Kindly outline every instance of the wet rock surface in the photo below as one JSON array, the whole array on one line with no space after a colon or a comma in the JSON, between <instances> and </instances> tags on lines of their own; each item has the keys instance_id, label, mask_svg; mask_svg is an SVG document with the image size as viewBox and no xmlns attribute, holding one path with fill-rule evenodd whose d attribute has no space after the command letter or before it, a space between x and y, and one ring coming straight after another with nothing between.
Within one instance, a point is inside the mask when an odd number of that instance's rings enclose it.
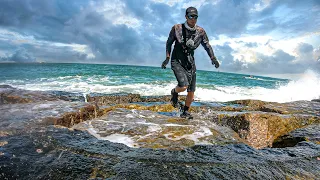
<instances>
[{"instance_id":1,"label":"wet rock surface","mask_svg":"<svg viewBox=\"0 0 320 180\"><path fill-rule=\"evenodd\" d=\"M136 110L142 107L152 109L152 107L138 106L130 106L126 108L116 108L106 114L95 119L79 123L73 126L72 129L83 130L88 130L91 134L100 139L108 140L114 142L121 142L131 147L142 148L164 148L172 150L179 150L199 144L220 144L241 143L242 139L234 131L229 128L217 125L211 121L207 120L201 120L201 117L196 116L193 121L176 117L171 117L165 114L160 114L150 110ZM134 109L126 109L130 107L134 107Z\"/></svg>"},{"instance_id":2,"label":"wet rock surface","mask_svg":"<svg viewBox=\"0 0 320 180\"><path fill-rule=\"evenodd\" d=\"M0 110L1 114L0 119L0 130L5 131L30 130L38 128L43 128L47 125L51 125L60 123L60 125L68 124L68 125L81 122L90 118L93 118L95 106L87 103L81 102L52 101L46 101L44 102L31 103L15 104L10 104L0 105Z\"/></svg>"},{"instance_id":3,"label":"wet rock surface","mask_svg":"<svg viewBox=\"0 0 320 180\"><path fill-rule=\"evenodd\" d=\"M238 133L240 137L246 140L248 144L256 148L271 147L274 140L278 137L299 128L301 128L311 124L320 124L320 118L315 116L303 114L285 115L274 113L269 113L257 111L252 112L237 112L230 114L219 114L218 118L213 120L216 124L224 125L229 127Z\"/></svg>"},{"instance_id":4,"label":"wet rock surface","mask_svg":"<svg viewBox=\"0 0 320 180\"><path fill-rule=\"evenodd\" d=\"M59 92L48 92L36 91L32 91L17 89L8 85L0 85L0 105L5 104L15 104L39 102L50 101L62 100L67 101L84 101L85 98L80 94L75 93Z\"/></svg>"},{"instance_id":5,"label":"wet rock surface","mask_svg":"<svg viewBox=\"0 0 320 180\"><path fill-rule=\"evenodd\" d=\"M320 124L314 124L301 128L297 129L277 138L277 139L274 140L272 147L277 147L281 148L288 147L292 147L299 143L300 142L304 141L308 141L312 142L316 144L320 144L320 133L319 135L320 129Z\"/></svg>"},{"instance_id":6,"label":"wet rock surface","mask_svg":"<svg viewBox=\"0 0 320 180\"><path fill-rule=\"evenodd\" d=\"M177 118L178 110L171 107L168 96L158 97L142 97L134 95L85 96L63 92L35 92L16 89L2 84L0 90L1 97L0 106L0 179L180 179L318 179L320 175L320 103L316 101L301 101L286 103L276 103L251 100L244 100L222 103L194 102L197 106L190 109L195 117L193 121Z\"/></svg>"},{"instance_id":7,"label":"wet rock surface","mask_svg":"<svg viewBox=\"0 0 320 180\"><path fill-rule=\"evenodd\" d=\"M314 99L310 101L320 102L320 99Z\"/></svg>"},{"instance_id":8,"label":"wet rock surface","mask_svg":"<svg viewBox=\"0 0 320 180\"><path fill-rule=\"evenodd\" d=\"M3 154L0 158L0 168L2 179L15 179L87 179L91 178L96 179L100 178L123 179L237 179L241 178L246 179L317 179L320 175L320 170L318 157L320 149L318 145L308 142L302 142L293 148L277 149L266 149L258 150L244 144L231 144L223 146L203 145L198 145L178 151L170 151L162 149L132 148L125 146L125 145L102 140L98 140L86 132L80 131L71 131L67 129L61 129L49 127L45 132L34 132L30 134L18 135L14 135L0 138L1 140L5 139L9 143L1 148Z\"/></svg>"}]
</instances>

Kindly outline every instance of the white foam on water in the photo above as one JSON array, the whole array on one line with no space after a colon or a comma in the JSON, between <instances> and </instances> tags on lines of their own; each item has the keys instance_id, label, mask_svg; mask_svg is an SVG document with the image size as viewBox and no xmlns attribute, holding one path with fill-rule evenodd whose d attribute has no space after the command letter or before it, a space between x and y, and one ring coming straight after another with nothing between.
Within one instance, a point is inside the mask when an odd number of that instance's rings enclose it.
<instances>
[{"instance_id":1,"label":"white foam on water","mask_svg":"<svg viewBox=\"0 0 320 180\"><path fill-rule=\"evenodd\" d=\"M127 118L134 118L136 117L131 114L128 114L124 116Z\"/></svg>"},{"instance_id":2,"label":"white foam on water","mask_svg":"<svg viewBox=\"0 0 320 180\"><path fill-rule=\"evenodd\" d=\"M192 125L185 125L175 124L169 123L171 124L162 124L165 126L172 127L177 126L184 127L188 127L188 126L192 127Z\"/></svg>"},{"instance_id":3,"label":"white foam on water","mask_svg":"<svg viewBox=\"0 0 320 180\"><path fill-rule=\"evenodd\" d=\"M87 94L85 93L83 93L83 96L85 100L85 102L88 102L87 98Z\"/></svg>"},{"instance_id":4,"label":"white foam on water","mask_svg":"<svg viewBox=\"0 0 320 180\"><path fill-rule=\"evenodd\" d=\"M212 85L212 87L206 88L197 87L195 94L195 100L202 101L207 101L211 102L216 101L223 102L244 99L253 99L276 102L285 102L301 100L310 100L320 98L320 76L315 72L308 70L298 79L290 81L288 84L279 86L274 89L270 89L262 87L223 86ZM21 89L45 91L56 91L77 92L85 94L96 93L112 94L119 93L130 93L139 94L143 96L155 96L170 95L171 89L177 85L175 80L165 83L158 81L151 83L142 83L117 85L117 81L111 80L113 78L95 75L97 76L88 78L84 78L81 76L70 76L47 79L43 79L40 81L28 82L27 84L20 80L9 80L4 82L4 84L8 84ZM269 79L257 78L256 80L266 81L270 81ZM183 92L179 95L186 95L188 92ZM119 82L122 79L116 78Z\"/></svg>"},{"instance_id":5,"label":"white foam on water","mask_svg":"<svg viewBox=\"0 0 320 180\"><path fill-rule=\"evenodd\" d=\"M150 125L152 126L148 126L147 132L152 133L153 132L157 132L161 131L162 127L161 129L160 125Z\"/></svg>"},{"instance_id":6,"label":"white foam on water","mask_svg":"<svg viewBox=\"0 0 320 180\"><path fill-rule=\"evenodd\" d=\"M87 130L89 133L95 137L100 140L107 140L111 142L117 143L121 143L124 144L129 147L138 147L137 145L131 137L127 135L123 134L117 134L119 133L112 134L108 136L102 137L98 134L98 132L91 124L92 121L87 121L88 127Z\"/></svg>"},{"instance_id":7,"label":"white foam on water","mask_svg":"<svg viewBox=\"0 0 320 180\"><path fill-rule=\"evenodd\" d=\"M209 128L201 126L198 131L194 132L194 133L181 136L181 138L184 138L192 140L197 144L199 141L198 139L202 137L204 137L212 135L212 133Z\"/></svg>"},{"instance_id":8,"label":"white foam on water","mask_svg":"<svg viewBox=\"0 0 320 180\"><path fill-rule=\"evenodd\" d=\"M176 140L174 141L179 140L185 138L183 139L188 139L194 141L196 145L197 144L203 144L203 143L207 144L209 142L202 142L201 140L201 142L197 139L204 137L212 135L212 133L208 127L205 127L201 126L198 130L191 134L185 134L181 136L172 138L173 137L168 137L170 136L170 132L169 134L164 134L164 135L167 139Z\"/></svg>"},{"instance_id":9,"label":"white foam on water","mask_svg":"<svg viewBox=\"0 0 320 180\"><path fill-rule=\"evenodd\" d=\"M119 134L115 133L117 134L112 134L108 136L104 137L100 137L100 139L104 140L108 140L108 141L116 143L121 143L127 145L129 147L137 147L137 145L131 137L127 135L123 134Z\"/></svg>"},{"instance_id":10,"label":"white foam on water","mask_svg":"<svg viewBox=\"0 0 320 180\"><path fill-rule=\"evenodd\" d=\"M48 103L46 104L38 104L33 106L32 109L32 110L41 109L45 109L52 108L50 107L54 104L50 104Z\"/></svg>"},{"instance_id":11,"label":"white foam on water","mask_svg":"<svg viewBox=\"0 0 320 180\"><path fill-rule=\"evenodd\" d=\"M148 125L152 126L156 126L159 124L154 123L146 122L145 118L144 120L143 118L141 122L133 122L136 124L147 125L150 126Z\"/></svg>"},{"instance_id":12,"label":"white foam on water","mask_svg":"<svg viewBox=\"0 0 320 180\"><path fill-rule=\"evenodd\" d=\"M320 75L312 71L308 70L302 75L299 79L290 81L288 84L279 86L275 89L269 89L261 87L256 87L252 88L232 86L222 87L216 87L216 90L210 89L198 88L195 94L195 99L202 101L218 101L223 102L235 100L246 99L254 99L266 101L277 102L286 102L302 100L309 100L316 99L320 98Z\"/></svg>"},{"instance_id":13,"label":"white foam on water","mask_svg":"<svg viewBox=\"0 0 320 180\"><path fill-rule=\"evenodd\" d=\"M244 77L245 79L249 79L263 81L278 81L273 79L268 79L253 77Z\"/></svg>"},{"instance_id":14,"label":"white foam on water","mask_svg":"<svg viewBox=\"0 0 320 180\"><path fill-rule=\"evenodd\" d=\"M86 82L81 81L79 82L60 81L46 82L42 82L32 83L30 82L26 84L19 83L6 81L4 84L12 85L12 86L17 88L35 91L57 91L76 92L88 94L89 93L101 93L105 94L126 93L130 93L139 94L143 96L153 96L170 95L171 89L176 86L175 82L164 84L153 84L139 83L135 84L117 85L113 85L109 84L107 85L101 84L95 83L97 84L93 84ZM187 94L186 93L181 94Z\"/></svg>"}]
</instances>

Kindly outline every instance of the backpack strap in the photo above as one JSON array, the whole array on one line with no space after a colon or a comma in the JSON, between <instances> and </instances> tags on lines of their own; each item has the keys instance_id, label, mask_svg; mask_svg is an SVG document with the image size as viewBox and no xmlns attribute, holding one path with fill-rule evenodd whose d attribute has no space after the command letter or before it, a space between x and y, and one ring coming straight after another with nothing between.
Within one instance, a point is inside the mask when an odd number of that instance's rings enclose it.
<instances>
[{"instance_id":1,"label":"backpack strap","mask_svg":"<svg viewBox=\"0 0 320 180\"><path fill-rule=\"evenodd\" d=\"M187 42L186 35L186 28L183 22L182 24L182 29L183 41L183 45L182 46L186 54L187 52L188 54L188 49L186 45L186 40Z\"/></svg>"}]
</instances>

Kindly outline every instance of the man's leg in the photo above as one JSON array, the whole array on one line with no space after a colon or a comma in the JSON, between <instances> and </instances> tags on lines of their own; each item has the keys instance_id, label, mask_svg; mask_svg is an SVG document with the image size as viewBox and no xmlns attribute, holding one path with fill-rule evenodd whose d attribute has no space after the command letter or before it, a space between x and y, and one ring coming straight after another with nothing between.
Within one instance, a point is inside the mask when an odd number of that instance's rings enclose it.
<instances>
[{"instance_id":1,"label":"man's leg","mask_svg":"<svg viewBox=\"0 0 320 180\"><path fill-rule=\"evenodd\" d=\"M178 98L179 94L178 93L185 91L187 88L187 86L184 86L182 87L177 86L171 90L171 100L170 100L172 104L173 107L178 107Z\"/></svg>"},{"instance_id":2,"label":"man's leg","mask_svg":"<svg viewBox=\"0 0 320 180\"><path fill-rule=\"evenodd\" d=\"M178 82L178 85L174 88L171 91L171 102L173 107L178 107L178 93L183 92L188 88L189 83L187 77L187 76L184 69L180 68L176 68L175 70L174 68L174 73Z\"/></svg>"},{"instance_id":3,"label":"man's leg","mask_svg":"<svg viewBox=\"0 0 320 180\"><path fill-rule=\"evenodd\" d=\"M193 102L194 96L194 92L189 92L188 91L187 96L185 103L185 106L190 107L192 102Z\"/></svg>"},{"instance_id":4,"label":"man's leg","mask_svg":"<svg viewBox=\"0 0 320 180\"><path fill-rule=\"evenodd\" d=\"M195 72L192 76L191 82L189 86L188 87L188 92L187 97L185 103L185 105L183 109L183 113L180 116L180 117L189 119L193 119L192 115L189 113L189 109L194 99L194 94L196 87L196 74Z\"/></svg>"},{"instance_id":5,"label":"man's leg","mask_svg":"<svg viewBox=\"0 0 320 180\"><path fill-rule=\"evenodd\" d=\"M194 92L190 91L189 93L188 91L187 97L185 102L185 106L183 107L183 111L181 115L180 116L180 117L188 119L193 119L192 115L189 113L189 109L194 98Z\"/></svg>"},{"instance_id":6,"label":"man's leg","mask_svg":"<svg viewBox=\"0 0 320 180\"><path fill-rule=\"evenodd\" d=\"M186 70L184 69L180 63L180 61L174 60L172 60L171 65L173 71L177 80L178 84L176 87L171 90L171 100L170 100L173 107L178 107L178 98L179 94L177 94L184 91L188 88L189 84L189 83Z\"/></svg>"},{"instance_id":7,"label":"man's leg","mask_svg":"<svg viewBox=\"0 0 320 180\"><path fill-rule=\"evenodd\" d=\"M187 86L182 87L176 86L175 88L175 92L180 93L180 92L184 92L187 88Z\"/></svg>"}]
</instances>

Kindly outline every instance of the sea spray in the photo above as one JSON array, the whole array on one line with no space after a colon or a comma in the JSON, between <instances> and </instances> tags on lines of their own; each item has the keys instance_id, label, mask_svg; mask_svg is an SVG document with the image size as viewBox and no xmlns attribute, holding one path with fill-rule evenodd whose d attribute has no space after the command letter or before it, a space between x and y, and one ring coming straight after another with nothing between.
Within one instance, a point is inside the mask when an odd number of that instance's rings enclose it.
<instances>
[{"instance_id":1,"label":"sea spray","mask_svg":"<svg viewBox=\"0 0 320 180\"><path fill-rule=\"evenodd\" d=\"M170 95L170 90L178 84L171 70L163 70L159 68L151 67L128 66L114 65L80 64L27 64L29 65L16 64L10 65L2 64L0 67L0 84L6 84L21 89L43 91L54 91L84 94L88 95L95 94L139 94L142 96L157 96ZM306 71L301 77L294 80L281 79L259 76L250 77L250 75L229 73L204 71L197 70L197 85L195 95L195 100L205 102L223 102L244 99L253 99L276 102L283 102L318 99L320 96L320 79L318 74L310 70ZM179 95L186 95L188 92L183 92ZM33 69L33 71L28 71L28 69Z\"/></svg>"}]
</instances>

